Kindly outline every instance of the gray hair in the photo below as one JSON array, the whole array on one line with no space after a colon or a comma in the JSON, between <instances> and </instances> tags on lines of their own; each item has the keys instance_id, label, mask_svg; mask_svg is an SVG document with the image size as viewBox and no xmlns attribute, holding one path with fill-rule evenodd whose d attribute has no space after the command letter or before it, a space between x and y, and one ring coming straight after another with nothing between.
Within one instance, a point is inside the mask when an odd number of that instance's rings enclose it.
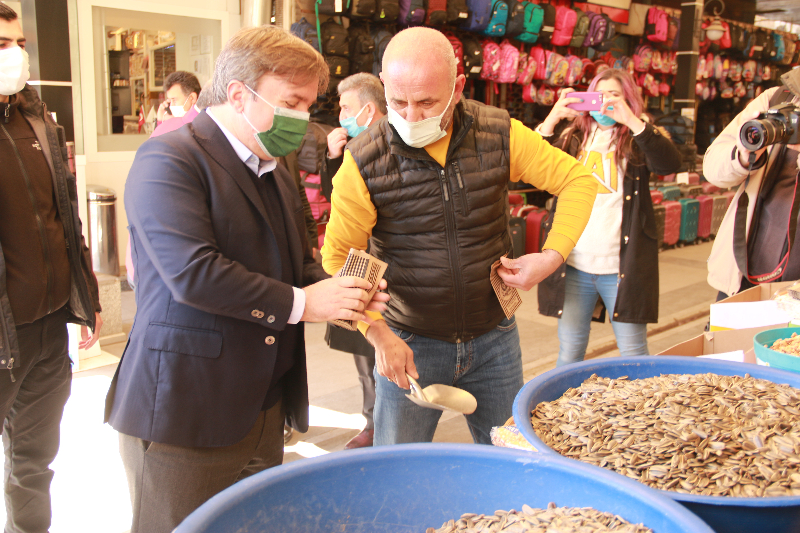
<instances>
[{"instance_id":1,"label":"gray hair","mask_svg":"<svg viewBox=\"0 0 800 533\"><path fill-rule=\"evenodd\" d=\"M319 79L318 93L322 94L326 91L329 79L329 68L322 55L306 42L284 30L275 26L261 26L240 29L228 40L216 61L211 90L210 105L221 105L227 102L227 88L231 81L238 80L255 91L260 78L267 73L295 84L307 83L315 77Z\"/></svg>"},{"instance_id":2,"label":"gray hair","mask_svg":"<svg viewBox=\"0 0 800 533\"><path fill-rule=\"evenodd\" d=\"M384 88L379 78L369 73L361 73L354 74L344 79L338 84L337 89L339 96L348 91L356 91L358 96L359 102L362 107L369 102L373 103L381 114L386 115L387 111Z\"/></svg>"},{"instance_id":3,"label":"gray hair","mask_svg":"<svg viewBox=\"0 0 800 533\"><path fill-rule=\"evenodd\" d=\"M197 99L196 106L201 111L211 105L212 87L212 81L210 80L206 82L199 94Z\"/></svg>"}]
</instances>

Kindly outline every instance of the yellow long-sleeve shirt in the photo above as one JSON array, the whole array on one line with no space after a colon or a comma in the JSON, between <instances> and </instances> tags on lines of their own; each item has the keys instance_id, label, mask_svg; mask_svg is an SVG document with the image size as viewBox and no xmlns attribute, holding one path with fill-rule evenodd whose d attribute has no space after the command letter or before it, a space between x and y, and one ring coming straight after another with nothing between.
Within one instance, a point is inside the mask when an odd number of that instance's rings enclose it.
<instances>
[{"instance_id":1,"label":"yellow long-sleeve shirt","mask_svg":"<svg viewBox=\"0 0 800 533\"><path fill-rule=\"evenodd\" d=\"M543 249L553 249L559 252L565 259L577 242L589 218L597 190L597 182L589 173L586 168L569 155L552 146L537 133L531 130L515 119L511 119L510 138L510 180L515 182L522 181L537 188L545 190L559 197L554 222ZM365 250L377 220L377 210L372 202L365 182L350 152L346 149L341 167L333 179L332 207L330 220L326 228L325 243L321 251L325 271L333 275L343 266L350 248ZM450 127L446 136L424 149L444 168L452 131ZM369 313L372 318L379 319L379 313ZM362 332L366 332L366 324L359 324Z\"/></svg>"}]
</instances>

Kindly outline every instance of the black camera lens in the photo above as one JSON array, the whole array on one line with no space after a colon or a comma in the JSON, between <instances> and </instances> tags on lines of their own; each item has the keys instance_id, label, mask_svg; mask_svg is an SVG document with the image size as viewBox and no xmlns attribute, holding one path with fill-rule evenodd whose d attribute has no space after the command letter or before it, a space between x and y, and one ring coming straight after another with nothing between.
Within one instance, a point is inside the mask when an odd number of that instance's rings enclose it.
<instances>
[{"instance_id":1,"label":"black camera lens","mask_svg":"<svg viewBox=\"0 0 800 533\"><path fill-rule=\"evenodd\" d=\"M740 130L740 139L744 148L750 151L755 151L772 144L779 140L783 135L785 128L782 121L771 118L749 120L745 123Z\"/></svg>"}]
</instances>

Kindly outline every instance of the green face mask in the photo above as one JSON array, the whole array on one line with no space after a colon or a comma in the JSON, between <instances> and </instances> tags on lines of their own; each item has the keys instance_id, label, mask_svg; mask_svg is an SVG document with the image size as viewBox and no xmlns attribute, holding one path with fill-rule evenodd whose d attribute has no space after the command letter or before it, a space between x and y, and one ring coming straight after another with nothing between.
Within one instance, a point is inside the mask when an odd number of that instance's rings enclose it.
<instances>
[{"instance_id":1,"label":"green face mask","mask_svg":"<svg viewBox=\"0 0 800 533\"><path fill-rule=\"evenodd\" d=\"M267 132L261 132L255 128L243 112L243 115L248 124L255 130L254 137L263 151L270 157L284 157L299 147L307 130L310 114L306 112L297 111L273 105L252 89L246 86L253 94L274 109L273 125Z\"/></svg>"}]
</instances>

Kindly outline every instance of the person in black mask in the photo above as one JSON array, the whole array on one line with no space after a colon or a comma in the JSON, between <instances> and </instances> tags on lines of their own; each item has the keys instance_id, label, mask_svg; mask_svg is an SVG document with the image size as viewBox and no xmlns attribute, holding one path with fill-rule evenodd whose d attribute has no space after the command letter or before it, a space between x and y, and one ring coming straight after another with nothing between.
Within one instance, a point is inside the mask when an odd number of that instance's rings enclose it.
<instances>
[{"instance_id":1,"label":"person in black mask","mask_svg":"<svg viewBox=\"0 0 800 533\"><path fill-rule=\"evenodd\" d=\"M51 520L50 485L54 473L49 467L58 452L62 412L70 394L72 373L68 349L67 322L83 325L79 348L90 348L98 339L102 323L97 282L93 273L79 218L76 182L67 165L63 129L55 123L37 93L26 83L30 76L24 36L17 13L0 2L0 160L4 164L0 176L0 414L5 455L5 473L6 533L38 533L49 530Z\"/></svg>"},{"instance_id":2,"label":"person in black mask","mask_svg":"<svg viewBox=\"0 0 800 533\"><path fill-rule=\"evenodd\" d=\"M309 407L303 323L362 317L368 306L368 282L352 277L329 278L314 259L307 238L301 201L294 180L275 160L297 149L308 125L308 109L328 84L328 67L322 56L307 43L272 25L239 30L226 44L216 61L210 106L187 125L174 132L148 140L139 148L127 179L125 196L135 273L137 313L130 338L107 397L106 419L120 434L120 451L129 481L133 512L132 533L168 533L210 497L241 479L282 462L284 422L304 433L309 427ZM389 300L385 294L374 299Z\"/></svg>"},{"instance_id":3,"label":"person in black mask","mask_svg":"<svg viewBox=\"0 0 800 533\"><path fill-rule=\"evenodd\" d=\"M719 291L719 299L732 295L758 284L776 281L791 281L800 279L800 248L794 244L800 205L800 189L798 185L798 163L800 144L791 142L791 128L787 131L788 139L780 139L780 133L771 136L772 126L779 126L775 131L783 131L778 123L784 120L778 117L767 118L762 115L772 108L784 105L787 116L800 110L793 107L800 105L800 69L794 69L782 77L783 85L765 91L751 102L720 134L708 149L704 157L703 172L708 181L722 188L739 187L719 228L708 262L708 283Z\"/></svg>"}]
</instances>

